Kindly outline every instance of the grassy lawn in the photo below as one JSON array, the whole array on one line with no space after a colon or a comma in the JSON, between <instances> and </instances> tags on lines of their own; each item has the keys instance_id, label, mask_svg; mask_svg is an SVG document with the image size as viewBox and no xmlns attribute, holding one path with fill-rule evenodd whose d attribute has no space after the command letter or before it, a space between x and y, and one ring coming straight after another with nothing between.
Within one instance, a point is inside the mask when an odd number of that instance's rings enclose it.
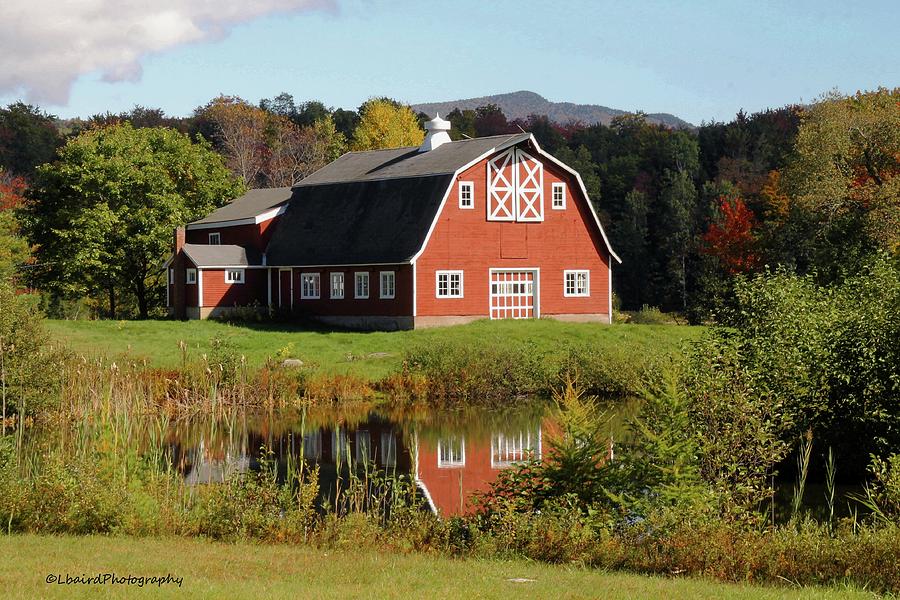
<instances>
[{"instance_id":1,"label":"grassy lawn","mask_svg":"<svg viewBox=\"0 0 900 600\"><path fill-rule=\"evenodd\" d=\"M193 357L209 351L209 341L216 337L229 340L235 350L245 356L251 365L260 365L280 350L292 344L291 355L332 371L351 372L376 379L399 367L404 350L415 345L439 341L464 342L487 338L499 340L528 340L539 349L553 349L565 342L590 342L599 344L645 346L676 351L684 340L697 338L703 328L671 325L611 325L566 323L545 319L534 321L481 321L466 325L424 330L368 333L305 329L283 324L252 324L232 325L214 321L46 321L51 334L67 343L76 352L89 355L103 354L113 357L124 355L147 359L156 366L177 366L182 359L178 343L184 341Z\"/></svg>"},{"instance_id":2,"label":"grassy lawn","mask_svg":"<svg viewBox=\"0 0 900 600\"><path fill-rule=\"evenodd\" d=\"M861 592L816 588L794 589L734 585L687 578L668 579L522 561L479 560L457 560L427 555L405 555L366 551L327 551L287 546L231 545L192 539L143 539L96 537L50 537L29 535L0 537L0 598L168 597L183 598L345 598L349 597L402 598L594 598L616 599L657 598L730 598L745 599L792 598L865 598L873 596ZM118 576L171 576L183 579L180 589L174 582L163 586L47 584L47 575L89 576L111 572ZM516 578L534 581L513 582Z\"/></svg>"}]
</instances>

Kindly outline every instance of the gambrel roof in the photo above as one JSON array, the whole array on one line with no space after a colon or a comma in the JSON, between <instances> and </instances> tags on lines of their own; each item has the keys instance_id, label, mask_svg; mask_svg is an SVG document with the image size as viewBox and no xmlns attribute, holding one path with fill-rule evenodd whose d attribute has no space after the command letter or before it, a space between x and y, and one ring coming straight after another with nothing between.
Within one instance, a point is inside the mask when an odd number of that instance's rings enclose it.
<instances>
[{"instance_id":1,"label":"gambrel roof","mask_svg":"<svg viewBox=\"0 0 900 600\"><path fill-rule=\"evenodd\" d=\"M587 193L577 172L541 150L531 134L522 133L463 140L445 143L425 153L416 147L347 153L293 186L293 195L266 250L266 264L274 266L319 266L393 264L412 262L423 251L456 177L459 173L494 153L526 142L539 154L574 175L586 199ZM621 262L612 250L593 207L588 199L593 219L611 256Z\"/></svg>"}]
</instances>

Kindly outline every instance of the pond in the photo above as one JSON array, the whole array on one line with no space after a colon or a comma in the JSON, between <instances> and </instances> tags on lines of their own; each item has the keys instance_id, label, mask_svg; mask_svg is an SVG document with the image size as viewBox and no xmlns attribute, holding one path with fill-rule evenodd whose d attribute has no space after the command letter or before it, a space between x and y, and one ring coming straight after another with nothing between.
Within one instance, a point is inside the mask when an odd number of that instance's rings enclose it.
<instances>
[{"instance_id":1,"label":"pond","mask_svg":"<svg viewBox=\"0 0 900 600\"><path fill-rule=\"evenodd\" d=\"M173 465L188 485L212 485L242 472L259 469L263 460L274 461L280 473L303 460L318 467L321 502L332 502L349 473L379 472L388 476L405 476L414 483L429 509L444 517L471 512L475 495L488 489L501 471L531 457L540 458L546 450L548 437L556 432L551 407L543 401L505 410L437 411L422 408L402 411L360 409L355 411L306 410L269 413L240 413L218 421L196 419L171 423L164 440ZM607 423L611 453L617 440L625 434L624 420L632 410L633 402L610 404Z\"/></svg>"}]
</instances>

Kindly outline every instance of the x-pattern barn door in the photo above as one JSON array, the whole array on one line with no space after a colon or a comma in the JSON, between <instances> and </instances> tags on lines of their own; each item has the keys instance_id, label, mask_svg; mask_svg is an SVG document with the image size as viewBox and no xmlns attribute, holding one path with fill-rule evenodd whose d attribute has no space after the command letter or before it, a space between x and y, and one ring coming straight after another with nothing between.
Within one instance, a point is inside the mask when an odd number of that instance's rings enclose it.
<instances>
[{"instance_id":1,"label":"x-pattern barn door","mask_svg":"<svg viewBox=\"0 0 900 600\"><path fill-rule=\"evenodd\" d=\"M507 221L538 222L544 219L543 202L543 164L523 150L512 148L499 154L487 162L487 217L489 221Z\"/></svg>"},{"instance_id":2,"label":"x-pattern barn door","mask_svg":"<svg viewBox=\"0 0 900 600\"><path fill-rule=\"evenodd\" d=\"M516 217L515 195L516 187L516 174L514 149L510 149L489 161L487 166L488 188L488 198L487 207L489 220L500 221L514 221Z\"/></svg>"},{"instance_id":3,"label":"x-pattern barn door","mask_svg":"<svg viewBox=\"0 0 900 600\"><path fill-rule=\"evenodd\" d=\"M539 311L537 305L537 273L536 269L518 270L512 270L490 269L490 319L518 319L533 318L537 316Z\"/></svg>"},{"instance_id":4,"label":"x-pattern barn door","mask_svg":"<svg viewBox=\"0 0 900 600\"><path fill-rule=\"evenodd\" d=\"M517 212L517 220L522 221L543 221L543 168L541 162L537 160L522 150L516 149L517 192L516 196Z\"/></svg>"}]
</instances>

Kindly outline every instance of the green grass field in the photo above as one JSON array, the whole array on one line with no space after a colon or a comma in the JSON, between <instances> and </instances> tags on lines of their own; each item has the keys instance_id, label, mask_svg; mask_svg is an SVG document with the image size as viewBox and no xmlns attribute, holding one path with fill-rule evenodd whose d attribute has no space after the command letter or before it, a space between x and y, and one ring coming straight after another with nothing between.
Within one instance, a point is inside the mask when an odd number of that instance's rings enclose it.
<instances>
[{"instance_id":1,"label":"green grass field","mask_svg":"<svg viewBox=\"0 0 900 600\"><path fill-rule=\"evenodd\" d=\"M422 554L407 555L367 551L336 551L284 546L225 544L193 539L144 539L97 537L53 537L28 535L0 537L0 598L85 598L89 597L192 598L484 598L595 598L631 600L637 598L721 598L748 599L803 598L872 598L871 593L817 588L795 589L734 585L689 578L668 579L522 561L480 560L458 560ZM48 575L92 576L105 573L139 577L172 575L183 580L180 588L174 583L160 587L117 584L93 585L47 583ZM515 582L510 579L525 579L533 581Z\"/></svg>"},{"instance_id":2,"label":"green grass field","mask_svg":"<svg viewBox=\"0 0 900 600\"><path fill-rule=\"evenodd\" d=\"M404 351L414 345L442 341L463 343L488 338L498 340L529 340L539 349L553 349L567 342L590 342L612 345L652 346L656 349L676 351L684 340L696 338L704 328L672 325L611 325L566 323L545 319L533 321L481 321L466 325L423 330L392 332L353 332L305 329L281 324L256 324L234 325L213 321L75 321L47 320L47 326L54 338L64 341L76 352L87 355L128 356L147 359L156 366L177 366L181 360L180 342L187 343L189 355L195 357L209 351L210 340L216 337L229 340L233 348L255 366L292 344L291 355L333 372L351 372L371 378L380 378L400 366Z\"/></svg>"}]
</instances>

